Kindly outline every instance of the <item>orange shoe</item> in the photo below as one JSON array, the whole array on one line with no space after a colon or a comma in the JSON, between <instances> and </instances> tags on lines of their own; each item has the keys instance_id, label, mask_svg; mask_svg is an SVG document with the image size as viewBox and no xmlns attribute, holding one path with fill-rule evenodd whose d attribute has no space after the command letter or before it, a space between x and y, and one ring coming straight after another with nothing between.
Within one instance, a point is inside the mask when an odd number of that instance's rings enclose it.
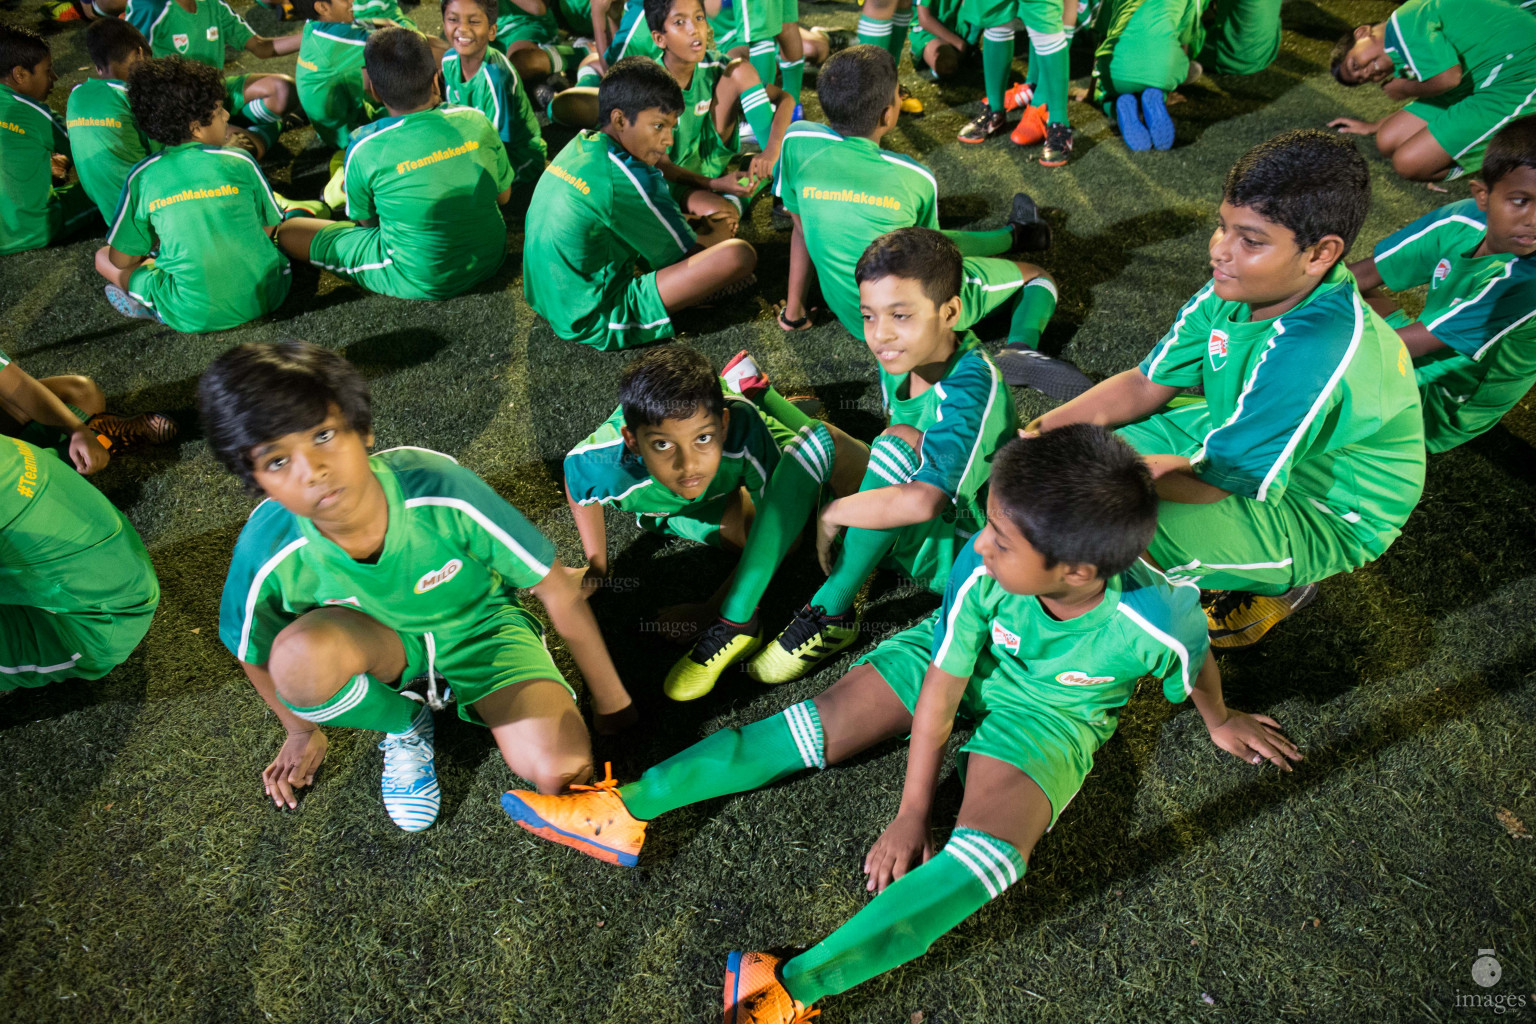
<instances>
[{"instance_id":1,"label":"orange shoe","mask_svg":"<svg viewBox=\"0 0 1536 1024\"><path fill-rule=\"evenodd\" d=\"M1004 97L1004 110L1008 112L1018 109L1028 107L1032 99L1034 87L1027 83L1019 83L1005 90Z\"/></svg>"},{"instance_id":2,"label":"orange shoe","mask_svg":"<svg viewBox=\"0 0 1536 1024\"><path fill-rule=\"evenodd\" d=\"M504 793L500 801L504 811L521 827L550 841L571 847L608 863L624 866L635 866L643 843L647 823L631 816L617 792L618 784L611 774L611 764L605 764L605 778L595 785L572 785L568 793L548 795L530 791L515 790Z\"/></svg>"},{"instance_id":3,"label":"orange shoe","mask_svg":"<svg viewBox=\"0 0 1536 1024\"><path fill-rule=\"evenodd\" d=\"M1010 140L1020 146L1037 145L1045 140L1047 132L1047 121L1048 111L1044 105L1038 106L1026 106L1018 123L1010 134Z\"/></svg>"},{"instance_id":4,"label":"orange shoe","mask_svg":"<svg viewBox=\"0 0 1536 1024\"><path fill-rule=\"evenodd\" d=\"M733 952L728 955L724 987L724 1024L805 1024L821 1012L806 1006L793 999L783 985L780 974L783 958L760 952Z\"/></svg>"}]
</instances>

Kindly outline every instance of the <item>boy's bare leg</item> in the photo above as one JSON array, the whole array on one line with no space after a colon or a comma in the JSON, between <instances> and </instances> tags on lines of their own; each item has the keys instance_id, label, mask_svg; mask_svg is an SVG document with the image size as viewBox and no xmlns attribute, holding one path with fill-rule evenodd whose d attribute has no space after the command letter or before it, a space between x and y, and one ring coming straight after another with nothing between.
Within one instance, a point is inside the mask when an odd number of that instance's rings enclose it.
<instances>
[{"instance_id":1,"label":"boy's bare leg","mask_svg":"<svg viewBox=\"0 0 1536 1024\"><path fill-rule=\"evenodd\" d=\"M1450 155L1426 128L1411 137L1395 148L1391 158L1394 170L1403 178L1414 181L1433 182L1442 180L1449 172L1454 163Z\"/></svg>"},{"instance_id":2,"label":"boy's bare leg","mask_svg":"<svg viewBox=\"0 0 1536 1024\"><path fill-rule=\"evenodd\" d=\"M954 47L936 39L932 39L925 46L923 52L923 60L940 77L952 76L959 68L959 53Z\"/></svg>"},{"instance_id":3,"label":"boy's bare leg","mask_svg":"<svg viewBox=\"0 0 1536 1024\"><path fill-rule=\"evenodd\" d=\"M523 81L531 83L542 81L553 73L553 67L547 53L530 40L518 40L508 44L506 52L508 60Z\"/></svg>"},{"instance_id":4,"label":"boy's bare leg","mask_svg":"<svg viewBox=\"0 0 1536 1024\"><path fill-rule=\"evenodd\" d=\"M299 107L295 81L291 76L277 74L250 75L246 80L243 97L246 104L258 99L263 100L268 110L274 115L279 117Z\"/></svg>"},{"instance_id":5,"label":"boy's bare leg","mask_svg":"<svg viewBox=\"0 0 1536 1024\"><path fill-rule=\"evenodd\" d=\"M813 699L823 730L825 759L828 765L838 763L884 741L906 735L911 730L913 717L878 671L871 664L861 664L854 667L831 686Z\"/></svg>"},{"instance_id":6,"label":"boy's bare leg","mask_svg":"<svg viewBox=\"0 0 1536 1024\"><path fill-rule=\"evenodd\" d=\"M489 727L507 765L515 774L533 782L541 793L558 793L577 783L586 783L592 776L591 740L584 721L565 684L553 679L533 679L495 691L473 704L476 712Z\"/></svg>"},{"instance_id":7,"label":"boy's bare leg","mask_svg":"<svg viewBox=\"0 0 1536 1024\"><path fill-rule=\"evenodd\" d=\"M732 238L711 246L657 272L657 288L665 308L671 313L699 304L723 288L745 280L754 272L757 260L756 252L747 241Z\"/></svg>"},{"instance_id":8,"label":"boy's bare leg","mask_svg":"<svg viewBox=\"0 0 1536 1024\"><path fill-rule=\"evenodd\" d=\"M699 244L708 248L735 237L739 227L740 215L736 207L723 196L703 189L696 189L686 195L683 210L695 232Z\"/></svg>"},{"instance_id":9,"label":"boy's bare leg","mask_svg":"<svg viewBox=\"0 0 1536 1024\"><path fill-rule=\"evenodd\" d=\"M106 410L106 398L100 387L90 378L78 375L62 375L40 379L39 383L52 392L63 402L80 410L87 419Z\"/></svg>"},{"instance_id":10,"label":"boy's bare leg","mask_svg":"<svg viewBox=\"0 0 1536 1024\"><path fill-rule=\"evenodd\" d=\"M308 262L310 259L311 243L316 234L338 222L308 217L296 217L285 220L275 229L273 237L280 247L290 258Z\"/></svg>"},{"instance_id":11,"label":"boy's bare leg","mask_svg":"<svg viewBox=\"0 0 1536 1024\"><path fill-rule=\"evenodd\" d=\"M127 267L120 267L112 262L109 255L111 251L110 246L102 246L97 251L94 259L95 267L99 274L111 284L127 292L132 275L139 267L152 264L153 260L141 259Z\"/></svg>"},{"instance_id":12,"label":"boy's bare leg","mask_svg":"<svg viewBox=\"0 0 1536 1024\"><path fill-rule=\"evenodd\" d=\"M1052 812L1050 801L1036 783L1017 767L988 756L972 753L968 757L964 796L957 822L959 827L980 831L1009 843L1027 861L1034 846L1050 825Z\"/></svg>"},{"instance_id":13,"label":"boy's bare leg","mask_svg":"<svg viewBox=\"0 0 1536 1024\"><path fill-rule=\"evenodd\" d=\"M869 456L869 447L830 422L822 421L834 440L834 464L830 483L835 497L843 497L857 492L866 473Z\"/></svg>"},{"instance_id":14,"label":"boy's bare leg","mask_svg":"<svg viewBox=\"0 0 1536 1024\"><path fill-rule=\"evenodd\" d=\"M386 684L399 679L407 667L404 648L397 634L370 616L349 609L333 606L317 609L300 616L281 631L273 641L267 667L279 695L291 706L302 708L321 706L353 678L364 673Z\"/></svg>"}]
</instances>

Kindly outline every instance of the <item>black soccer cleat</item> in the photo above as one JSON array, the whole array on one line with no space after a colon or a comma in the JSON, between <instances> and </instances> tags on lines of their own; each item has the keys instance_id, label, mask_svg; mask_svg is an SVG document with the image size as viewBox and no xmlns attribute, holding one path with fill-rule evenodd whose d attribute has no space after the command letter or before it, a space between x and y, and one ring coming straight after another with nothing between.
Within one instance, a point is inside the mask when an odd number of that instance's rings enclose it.
<instances>
[{"instance_id":1,"label":"black soccer cleat","mask_svg":"<svg viewBox=\"0 0 1536 1024\"><path fill-rule=\"evenodd\" d=\"M1024 192L1014 194L1009 220L1013 230L1013 250L1024 252L1048 250L1052 243L1052 232L1050 224L1041 216L1033 199Z\"/></svg>"},{"instance_id":2,"label":"black soccer cleat","mask_svg":"<svg viewBox=\"0 0 1536 1024\"><path fill-rule=\"evenodd\" d=\"M1031 387L1059 401L1067 401L1087 391L1093 386L1093 382L1070 362L1051 357L1022 345L1009 345L1002 348L995 359L1006 383L1010 385Z\"/></svg>"}]
</instances>

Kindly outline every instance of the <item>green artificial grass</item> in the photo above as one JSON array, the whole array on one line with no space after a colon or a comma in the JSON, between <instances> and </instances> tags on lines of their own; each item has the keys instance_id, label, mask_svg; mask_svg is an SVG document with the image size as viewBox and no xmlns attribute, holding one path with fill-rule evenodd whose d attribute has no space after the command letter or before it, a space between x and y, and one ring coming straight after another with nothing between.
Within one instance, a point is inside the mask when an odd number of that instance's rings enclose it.
<instances>
[{"instance_id":1,"label":"green artificial grass","mask_svg":"<svg viewBox=\"0 0 1536 1024\"><path fill-rule=\"evenodd\" d=\"M165 595L152 630L133 658L106 679L0 696L0 1003L14 1022L668 1022L717 1020L727 951L814 943L866 903L859 864L899 803L906 752L891 745L819 775L677 812L654 823L641 868L620 870L531 838L503 817L496 796L514 783L486 732L439 715L443 815L430 831L408 836L381 809L377 736L336 729L319 779L294 813L273 810L259 781L283 734L216 637L220 591L234 540L253 503L210 457L192 414L197 373L233 343L297 336L343 351L371 379L379 448L406 443L445 451L485 477L579 563L581 548L561 495L560 459L612 409L624 356L558 341L522 300L519 227L504 270L473 294L438 304L383 299L297 266L290 301L270 320L214 336L185 336L116 315L102 297L89 242L0 259L0 346L36 376L85 372L101 382L117 411L168 410L185 425L177 445L115 460L95 481L132 518L153 555ZM1528 401L1485 437L1431 460L1423 505L1379 562L1324 584L1320 599L1253 652L1222 659L1230 704L1275 716L1308 755L1294 775L1238 763L1212 746L1197 715L1144 686L1075 802L1039 846L1026 879L912 964L824 1003L823 1021L1006 1024L1023 1021L1404 1021L1472 1019L1457 994L1535 994L1536 843L1511 837L1498 813L1536 823L1536 492L1530 452L1536 429ZM1077 104L1078 153L1067 169L1048 171L1006 140L964 147L954 134L980 103L979 71L940 86L903 75L928 108L888 139L937 171L946 226L997 226L1015 189L1029 190L1055 224L1056 247L1041 260L1060 282L1061 306L1044 342L1098 378L1134 365L1207 277L1206 251L1223 175L1240 152L1280 130L1388 110L1377 89L1343 90L1325 74L1326 51L1342 30L1391 11L1381 0L1288 2L1284 48L1273 68L1249 78L1208 78L1187 89L1172 152L1129 154L1096 110ZM769 715L826 687L851 662L853 651L810 679L767 690L734 673L697 705L668 705L658 690L676 651L647 626L657 606L705 597L729 567L719 553L644 536L611 516L617 587L594 606L645 721L632 737L595 743L623 780L712 730ZM814 389L835 421L868 438L879 428L876 371L863 346L828 319L807 334L781 334L768 306L783 295L788 242L759 203L743 233L761 250L758 293L715 310L682 315L683 339L720 362L747 346L787 393ZM1375 206L1353 256L1433 206L1468 195L1462 182L1443 197L1402 181L1362 142L1373 169ZM267 167L281 192L318 196L327 157L306 129L289 133ZM871 589L865 647L923 615L936 600L882 574ZM776 630L817 582L805 547L769 592L764 625ZM58 110L87 64L76 25L53 32ZM1488 991L1472 983L1470 963L1485 948L1497 948L1504 980ZM852 27L854 4L804 4L804 21ZM952 774L941 790L938 825L951 825L960 791ZM36 24L31 4L0 11L7 23ZM1039 394L1018 391L1022 417L1050 406ZM426 5L408 12L430 31L439 15ZM280 32L269 12L252 12L258 31ZM241 57L240 70L283 69Z\"/></svg>"}]
</instances>

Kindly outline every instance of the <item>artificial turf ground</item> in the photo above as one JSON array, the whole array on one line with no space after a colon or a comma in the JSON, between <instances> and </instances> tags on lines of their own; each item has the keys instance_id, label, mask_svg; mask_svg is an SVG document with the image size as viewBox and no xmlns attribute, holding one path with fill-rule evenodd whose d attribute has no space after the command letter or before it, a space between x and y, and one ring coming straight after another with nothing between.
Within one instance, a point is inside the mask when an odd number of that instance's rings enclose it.
<instances>
[{"instance_id":1,"label":"artificial turf ground","mask_svg":"<svg viewBox=\"0 0 1536 1024\"><path fill-rule=\"evenodd\" d=\"M865 903L858 864L898 805L906 754L896 745L815 777L677 812L654 825L642 867L625 872L530 838L505 820L495 797L514 782L486 733L439 715L438 763L446 801L437 826L408 836L382 812L374 735L334 729L326 765L296 812L275 811L258 779L282 733L217 639L218 598L233 541L253 503L211 459L191 413L196 376L214 355L236 342L297 336L344 351L372 381L378 444L438 448L482 474L578 561L582 552L560 493L560 458L612 409L622 356L559 342L522 302L518 228L504 270L473 294L438 304L383 299L298 267L290 300L271 320L215 336L186 336L116 316L90 266L95 241L0 259L0 346L34 374L89 373L122 411L171 410L186 431L176 446L114 461L95 481L132 518L153 555L165 595L152 631L132 659L106 679L0 696L0 1004L14 1021L391 1021L668 1022L716 1020L727 950L813 943ZM1324 584L1320 600L1252 653L1222 659L1232 705L1277 716L1309 758L1292 776L1237 763L1211 746L1197 715L1144 686L1075 802L1039 846L1026 881L939 942L925 958L823 1004L827 1024L861 1022L1330 1021L1471 1019L1493 1011L1456 1008L1463 993L1536 994L1536 843L1511 837L1498 813L1536 822L1536 495L1531 454L1536 422L1525 404L1485 437L1431 460L1424 500L1399 541L1377 564ZM1390 3L1288 2L1284 50L1272 69L1248 78L1208 78L1187 90L1173 152L1129 155L1100 114L1076 104L1077 159L1054 172L1005 141L962 147L953 135L980 100L978 73L941 87L903 77L929 109L888 138L937 170L946 226L1000 224L1014 189L1031 191L1055 222L1057 246L1043 261L1061 282L1061 307L1045 342L1098 378L1134 364L1206 277L1205 248L1224 171L1244 149L1280 130L1387 110L1376 90L1338 88L1322 68L1330 42L1351 24L1385 17ZM657 605L702 597L728 568L718 553L654 541L610 517L619 589L595 605L623 675L647 713L638 735L595 746L623 780L715 728L760 718L820 691L852 660L775 691L734 676L698 705L667 705L658 686L676 652L644 627ZM761 248L759 296L683 319L684 339L719 361L748 346L788 391L815 389L836 421L867 437L879 428L874 368L862 345L830 322L800 336L779 333L767 304L783 294L788 245L760 204L744 234ZM1447 198L1395 179L1372 149L1375 209L1353 255ZM290 132L268 168L285 193L318 195L325 159L306 131ZM935 601L881 575L867 611L870 643L910 623ZM776 629L815 583L804 553L764 604L765 623ZM86 63L77 26L54 34L58 110ZM1472 983L1469 964L1485 948L1497 948L1504 980L1487 991ZM805 3L803 20L852 27L855 5ZM950 777L936 817L951 823L960 790ZM1040 395L1016 391L1022 415L1047 407ZM34 25L30 2L0 19ZM426 5L411 12L430 31L439 15Z\"/></svg>"}]
</instances>

